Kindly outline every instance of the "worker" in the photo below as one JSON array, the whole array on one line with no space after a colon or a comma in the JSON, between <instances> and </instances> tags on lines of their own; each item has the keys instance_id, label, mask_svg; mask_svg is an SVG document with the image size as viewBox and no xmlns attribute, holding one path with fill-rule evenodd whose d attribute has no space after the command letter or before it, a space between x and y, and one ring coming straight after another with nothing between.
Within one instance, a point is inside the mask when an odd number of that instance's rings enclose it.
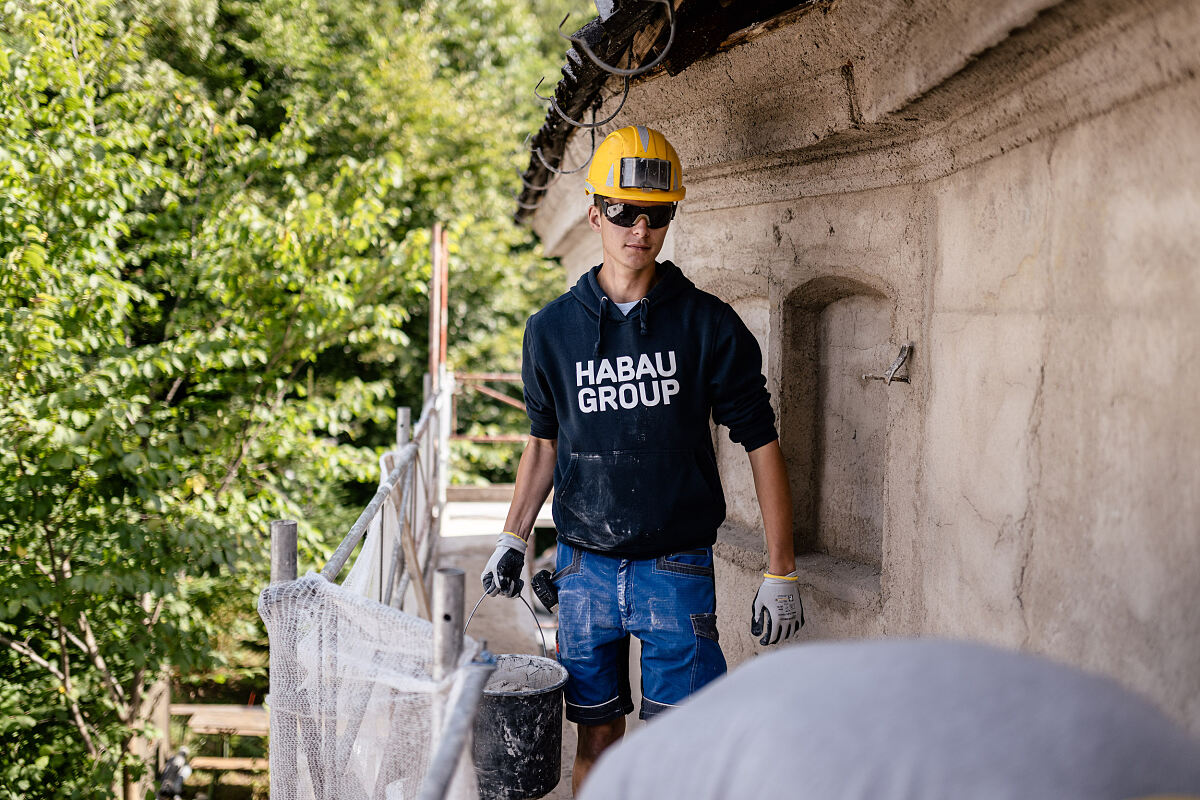
<instances>
[{"instance_id":1,"label":"worker","mask_svg":"<svg viewBox=\"0 0 1200 800\"><path fill-rule=\"evenodd\" d=\"M642 720L670 709L726 671L716 624L712 547L726 510L708 419L728 427L730 439L747 449L765 530L767 570L751 606L751 631L765 646L789 640L804 622L794 560L791 496L756 340L730 305L696 287L671 261L656 262L684 191L679 156L659 131L633 125L610 133L594 152L587 179L588 221L602 245L603 262L528 320L524 336L522 374L531 432L518 465L513 503L481 579L488 594L515 596L534 521L553 484L553 514L558 536L555 583L559 598L558 658L570 675L565 691L567 719L578 725L578 747L572 779L576 791L599 755L625 733L625 716L633 710L628 677L629 634L641 641Z\"/></svg>"}]
</instances>

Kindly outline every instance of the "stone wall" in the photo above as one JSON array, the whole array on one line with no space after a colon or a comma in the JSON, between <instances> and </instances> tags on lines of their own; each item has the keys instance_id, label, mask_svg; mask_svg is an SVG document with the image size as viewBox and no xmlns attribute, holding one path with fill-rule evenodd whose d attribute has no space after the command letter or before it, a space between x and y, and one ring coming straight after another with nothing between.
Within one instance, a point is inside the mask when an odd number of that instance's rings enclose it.
<instances>
[{"instance_id":1,"label":"stone wall","mask_svg":"<svg viewBox=\"0 0 1200 800\"><path fill-rule=\"evenodd\" d=\"M731 302L761 342L796 500L795 530L808 620L804 638L921 634L967 637L1033 650L1115 676L1200 732L1200 198L1200 7L1186 0L1151 2L843 2L762 26L676 77L660 76L636 84L618 124L645 123L664 131L682 155L688 194L672 230L673 257L698 284ZM733 664L760 649L745 632L747 612L765 557L746 456L719 430L715 440L731 513L718 545L717 575L723 646ZM584 227L582 181L562 179L534 218L535 228L572 277L599 259L598 242ZM862 380L863 373L882 373L910 340L909 383ZM574 138L565 160L572 165L587 157L586 137Z\"/></svg>"}]
</instances>

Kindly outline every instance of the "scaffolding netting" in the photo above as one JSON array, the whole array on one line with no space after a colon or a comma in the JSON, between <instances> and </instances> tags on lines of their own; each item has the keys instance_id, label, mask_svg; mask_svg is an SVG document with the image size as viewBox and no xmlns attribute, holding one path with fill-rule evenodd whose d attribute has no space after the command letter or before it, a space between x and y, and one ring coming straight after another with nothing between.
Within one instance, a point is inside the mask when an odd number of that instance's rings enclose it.
<instances>
[{"instance_id":1,"label":"scaffolding netting","mask_svg":"<svg viewBox=\"0 0 1200 800\"><path fill-rule=\"evenodd\" d=\"M369 569L378 564L378 526L374 526L344 584L339 586L312 572L294 581L272 585L259 598L259 612L267 627L270 646L270 794L273 800L410 800L417 797L438 740L440 723L456 697L461 668L442 681L433 680L433 631L431 623L365 597ZM461 758L448 798L478 797L468 759ZM480 647L467 637L460 666L473 659Z\"/></svg>"}]
</instances>

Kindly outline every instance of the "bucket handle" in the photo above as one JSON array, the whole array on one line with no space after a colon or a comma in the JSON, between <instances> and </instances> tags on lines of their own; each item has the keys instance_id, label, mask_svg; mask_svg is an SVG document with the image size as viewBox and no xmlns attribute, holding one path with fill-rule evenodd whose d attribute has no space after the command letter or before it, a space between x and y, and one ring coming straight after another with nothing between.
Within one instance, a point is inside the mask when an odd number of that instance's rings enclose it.
<instances>
[{"instance_id":1,"label":"bucket handle","mask_svg":"<svg viewBox=\"0 0 1200 800\"><path fill-rule=\"evenodd\" d=\"M543 654L543 657L548 658L548 651L546 645L545 635L536 614L530 605L521 594L515 595L528 609L535 622L540 636ZM477 602L469 615L463 630L464 636L476 611L488 594L486 589Z\"/></svg>"}]
</instances>

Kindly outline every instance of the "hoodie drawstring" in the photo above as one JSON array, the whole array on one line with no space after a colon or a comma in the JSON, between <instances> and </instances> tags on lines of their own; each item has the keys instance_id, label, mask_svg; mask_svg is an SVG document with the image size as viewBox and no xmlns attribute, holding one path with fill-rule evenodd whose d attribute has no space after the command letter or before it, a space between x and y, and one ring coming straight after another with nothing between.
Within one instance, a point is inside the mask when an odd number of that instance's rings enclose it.
<instances>
[{"instance_id":1,"label":"hoodie drawstring","mask_svg":"<svg viewBox=\"0 0 1200 800\"><path fill-rule=\"evenodd\" d=\"M596 341L593 354L599 358L603 348L603 337L607 312L606 306L611 302L607 296L601 296L600 301ZM639 318L641 335L648 335L649 331L648 325L649 319L649 299L644 297L639 301L640 313Z\"/></svg>"},{"instance_id":2,"label":"hoodie drawstring","mask_svg":"<svg viewBox=\"0 0 1200 800\"><path fill-rule=\"evenodd\" d=\"M599 315L598 322L597 337L593 355L599 356L601 352L604 328L604 323L606 315L606 304L609 299L605 296L601 296L600 301Z\"/></svg>"}]
</instances>

